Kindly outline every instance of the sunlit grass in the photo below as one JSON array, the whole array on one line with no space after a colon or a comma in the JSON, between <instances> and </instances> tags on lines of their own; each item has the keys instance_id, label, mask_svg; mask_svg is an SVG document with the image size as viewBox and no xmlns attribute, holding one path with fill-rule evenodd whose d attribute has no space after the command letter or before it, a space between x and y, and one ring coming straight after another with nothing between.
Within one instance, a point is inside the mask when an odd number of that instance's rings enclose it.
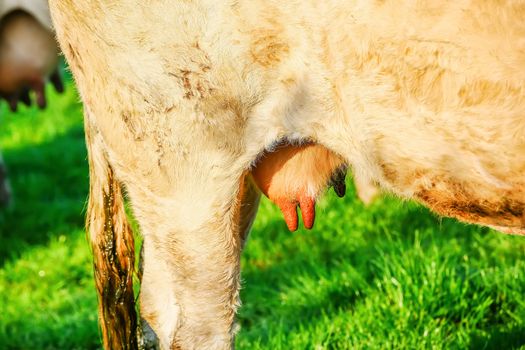
<instances>
[{"instance_id":1,"label":"sunlit grass","mask_svg":"<svg viewBox=\"0 0 525 350\"><path fill-rule=\"evenodd\" d=\"M241 349L336 349L433 348L512 349L525 345L525 283L523 255L525 251L525 238L501 235L487 229L464 225L448 219L439 219L420 206L386 197L366 208L357 200L351 186L347 197L339 200L330 192L318 207L318 218L314 230L289 233L276 207L264 200L242 259L243 271L242 307L239 318L241 329L237 338L237 347ZM4 103L0 108L0 146L9 168L15 196L14 207L0 212L0 349L100 349L96 310L96 299L91 274L91 259L83 228L83 217L88 185L88 172L82 127L81 106L70 84L64 96L52 95L48 110L41 112L28 108L15 115L8 112Z\"/></svg>"}]
</instances>

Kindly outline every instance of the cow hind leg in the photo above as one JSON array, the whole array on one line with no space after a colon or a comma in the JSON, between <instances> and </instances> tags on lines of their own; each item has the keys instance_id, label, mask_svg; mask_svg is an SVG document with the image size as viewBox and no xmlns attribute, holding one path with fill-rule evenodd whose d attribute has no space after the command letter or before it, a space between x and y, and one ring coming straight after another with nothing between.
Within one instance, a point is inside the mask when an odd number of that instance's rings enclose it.
<instances>
[{"instance_id":1,"label":"cow hind leg","mask_svg":"<svg viewBox=\"0 0 525 350\"><path fill-rule=\"evenodd\" d=\"M238 196L239 204L239 216L238 220L239 224L239 231L243 247L248 237L249 232L256 216L260 200L261 193L256 184L251 174L246 174L242 179Z\"/></svg>"},{"instance_id":2,"label":"cow hind leg","mask_svg":"<svg viewBox=\"0 0 525 350\"><path fill-rule=\"evenodd\" d=\"M133 235L125 213L123 196L120 185L115 176L106 156L100 140L95 138L86 117L86 137L90 170L90 191L88 209L86 222L93 252L94 273L99 302L99 311L100 323L103 335L104 349L137 349L136 331L137 327L133 288L134 248Z\"/></svg>"},{"instance_id":3,"label":"cow hind leg","mask_svg":"<svg viewBox=\"0 0 525 350\"><path fill-rule=\"evenodd\" d=\"M157 335L162 349L232 349L235 331L234 319L238 304L240 253L257 209L260 194L246 173L229 186L231 190L224 191L224 184L213 185L212 177L205 179L207 196L199 196L200 185L178 183L179 188L190 188L191 197L182 203L180 196L159 199L153 196L146 200L135 197L134 206L144 237L144 268L140 299L141 314ZM154 211L157 215L146 215L146 211ZM197 216L190 216L198 211Z\"/></svg>"}]
</instances>

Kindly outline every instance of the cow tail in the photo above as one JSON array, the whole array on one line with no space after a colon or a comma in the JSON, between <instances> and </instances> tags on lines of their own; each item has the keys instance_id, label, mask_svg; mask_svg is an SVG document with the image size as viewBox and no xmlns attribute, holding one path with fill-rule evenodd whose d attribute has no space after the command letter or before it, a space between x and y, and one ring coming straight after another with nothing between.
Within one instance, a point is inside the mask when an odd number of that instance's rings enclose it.
<instances>
[{"instance_id":1,"label":"cow tail","mask_svg":"<svg viewBox=\"0 0 525 350\"><path fill-rule=\"evenodd\" d=\"M99 319L105 349L138 349L137 336L137 319L133 286L133 278L135 254L133 233L125 212L124 198L120 184L115 177L113 170L108 161L100 139L95 138L86 117L85 129L90 171L90 189L86 225L93 252L94 275L99 305Z\"/></svg>"}]
</instances>

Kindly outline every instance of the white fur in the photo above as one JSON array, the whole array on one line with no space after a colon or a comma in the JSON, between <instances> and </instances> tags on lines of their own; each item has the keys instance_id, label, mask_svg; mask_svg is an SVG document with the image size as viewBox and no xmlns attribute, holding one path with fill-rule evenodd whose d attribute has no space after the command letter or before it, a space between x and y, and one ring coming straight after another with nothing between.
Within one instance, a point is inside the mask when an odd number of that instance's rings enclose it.
<instances>
[{"instance_id":1,"label":"white fur","mask_svg":"<svg viewBox=\"0 0 525 350\"><path fill-rule=\"evenodd\" d=\"M408 198L414 197L440 213L471 222L521 230L525 225L518 213L524 205L525 157L525 4L521 1L382 1L354 0L301 1L251 0L144 1L50 0L50 4L60 44L70 64L83 100L93 113L91 129L96 130L116 174L127 189L146 241L156 245L156 259L168 265L169 276L156 275L181 309L173 309L170 298L161 298L157 305L141 305L154 308L163 325L153 326L164 345L186 349L224 349L232 347L234 314L238 304L239 266L243 218L238 216L239 185L260 153L282 139L318 142L341 156L361 178Z\"/></svg>"}]
</instances>

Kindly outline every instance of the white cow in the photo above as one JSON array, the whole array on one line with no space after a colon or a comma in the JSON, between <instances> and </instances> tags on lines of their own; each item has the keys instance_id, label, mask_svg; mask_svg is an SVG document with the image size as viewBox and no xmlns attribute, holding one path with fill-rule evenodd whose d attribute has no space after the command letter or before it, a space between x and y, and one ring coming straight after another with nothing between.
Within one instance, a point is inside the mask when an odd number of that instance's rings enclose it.
<instances>
[{"instance_id":1,"label":"white cow","mask_svg":"<svg viewBox=\"0 0 525 350\"><path fill-rule=\"evenodd\" d=\"M414 198L440 214L518 234L524 232L525 178L525 2L516 0L498 1L459 0L455 1L362 0L288 1L258 0L158 0L152 1L50 0L58 39L74 74L84 105L91 183L88 222L95 255L95 269L106 348L134 347L136 343L131 271L134 257L132 238L124 210L121 186L125 188L144 237L144 271L141 293L141 313L158 335L162 349L231 349L235 332L234 320L238 304L240 252L257 207L259 195L250 175L281 206L292 229L296 223L295 206L301 205L306 225L313 223L313 202L338 168L349 166L364 181L374 182L404 198ZM287 145L274 156L262 156L280 144Z\"/></svg>"}]
</instances>

